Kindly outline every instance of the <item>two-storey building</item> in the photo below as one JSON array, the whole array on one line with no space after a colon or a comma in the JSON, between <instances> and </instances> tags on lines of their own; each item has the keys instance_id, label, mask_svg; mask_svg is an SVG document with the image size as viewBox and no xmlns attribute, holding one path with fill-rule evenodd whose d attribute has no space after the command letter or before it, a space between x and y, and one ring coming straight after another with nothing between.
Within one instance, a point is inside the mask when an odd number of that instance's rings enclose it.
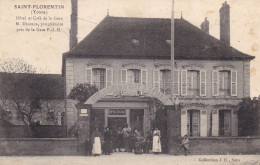
<instances>
[{"instance_id":1,"label":"two-storey building","mask_svg":"<svg viewBox=\"0 0 260 165\"><path fill-rule=\"evenodd\" d=\"M203 137L212 136L238 136L237 106L242 98L250 96L250 62L254 57L243 53L230 46L230 22L229 5L224 3L220 10L220 41L209 34L209 23L207 19L202 23L201 30L183 18L175 19L174 43L175 47L175 65L171 66L170 58L171 40L171 20L155 18L130 18L106 16L89 35L77 44L77 2L72 0L72 10L71 50L63 54L63 74L65 78L67 96L74 85L81 83L89 83L97 86L100 90L86 101L86 105L90 106L87 112L83 108L80 112L90 116L90 123L98 123L103 127L108 126L112 128L124 127L124 124L141 123L141 127L144 134L151 129L151 120L155 117L146 96L158 99L166 106L173 106L177 102L171 100L171 95L175 96L181 111L180 115L172 117L180 122L181 135L199 136ZM66 100L67 124L69 128L74 124L80 115L72 100ZM173 82L171 78L171 69L175 72ZM172 82L174 87L170 88Z\"/></svg>"}]
</instances>

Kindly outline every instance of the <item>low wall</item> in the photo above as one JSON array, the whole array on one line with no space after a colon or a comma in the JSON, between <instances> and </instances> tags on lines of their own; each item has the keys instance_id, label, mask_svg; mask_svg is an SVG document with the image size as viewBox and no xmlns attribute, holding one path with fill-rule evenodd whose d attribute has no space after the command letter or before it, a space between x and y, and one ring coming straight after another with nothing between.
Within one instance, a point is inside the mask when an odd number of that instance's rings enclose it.
<instances>
[{"instance_id":1,"label":"low wall","mask_svg":"<svg viewBox=\"0 0 260 165\"><path fill-rule=\"evenodd\" d=\"M212 154L260 154L260 137L208 137L206 138L190 138L190 153L196 155L207 154L211 155Z\"/></svg>"},{"instance_id":2,"label":"low wall","mask_svg":"<svg viewBox=\"0 0 260 165\"><path fill-rule=\"evenodd\" d=\"M4 156L5 155L56 155L78 155L77 148L77 139L71 138L0 138L0 155Z\"/></svg>"},{"instance_id":3,"label":"low wall","mask_svg":"<svg viewBox=\"0 0 260 165\"><path fill-rule=\"evenodd\" d=\"M66 137L66 126L54 125L43 125L31 127L29 127L22 125L13 125L15 126L10 126L0 127L0 138L30 138L34 137L43 138L61 138Z\"/></svg>"}]
</instances>

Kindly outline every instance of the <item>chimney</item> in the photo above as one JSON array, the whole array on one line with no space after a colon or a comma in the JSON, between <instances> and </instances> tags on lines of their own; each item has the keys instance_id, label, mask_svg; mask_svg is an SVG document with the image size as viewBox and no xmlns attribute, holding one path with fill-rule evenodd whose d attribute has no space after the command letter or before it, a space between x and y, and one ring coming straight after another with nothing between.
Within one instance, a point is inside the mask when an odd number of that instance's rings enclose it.
<instances>
[{"instance_id":1,"label":"chimney","mask_svg":"<svg viewBox=\"0 0 260 165\"><path fill-rule=\"evenodd\" d=\"M72 49L78 42L77 38L78 28L78 0L71 0L72 13L71 14L71 22L70 37L70 50L72 50Z\"/></svg>"},{"instance_id":2,"label":"chimney","mask_svg":"<svg viewBox=\"0 0 260 165\"><path fill-rule=\"evenodd\" d=\"M204 22L201 23L201 30L209 34L209 21L207 20L207 16L204 21Z\"/></svg>"},{"instance_id":3,"label":"chimney","mask_svg":"<svg viewBox=\"0 0 260 165\"><path fill-rule=\"evenodd\" d=\"M230 7L225 0L225 3L222 4L222 8L221 6L219 13L220 11L220 40L228 44L229 46L230 44Z\"/></svg>"}]
</instances>

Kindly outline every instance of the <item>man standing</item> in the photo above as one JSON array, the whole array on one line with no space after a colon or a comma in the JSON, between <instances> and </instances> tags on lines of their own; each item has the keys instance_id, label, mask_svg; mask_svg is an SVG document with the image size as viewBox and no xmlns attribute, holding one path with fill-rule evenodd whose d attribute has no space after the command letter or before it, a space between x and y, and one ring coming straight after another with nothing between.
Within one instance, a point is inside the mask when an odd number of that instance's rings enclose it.
<instances>
[{"instance_id":1,"label":"man standing","mask_svg":"<svg viewBox=\"0 0 260 165\"><path fill-rule=\"evenodd\" d=\"M122 131L123 133L123 138L125 151L126 152L130 151L129 150L129 140L131 129L132 128L128 127L128 124L126 124Z\"/></svg>"}]
</instances>

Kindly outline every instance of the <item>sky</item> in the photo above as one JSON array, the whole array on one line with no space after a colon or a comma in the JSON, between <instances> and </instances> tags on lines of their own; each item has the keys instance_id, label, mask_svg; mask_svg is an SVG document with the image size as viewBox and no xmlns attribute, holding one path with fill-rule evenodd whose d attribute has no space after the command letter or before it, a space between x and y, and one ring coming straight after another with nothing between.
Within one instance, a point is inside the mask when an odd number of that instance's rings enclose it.
<instances>
[{"instance_id":1,"label":"sky","mask_svg":"<svg viewBox=\"0 0 260 165\"><path fill-rule=\"evenodd\" d=\"M62 53L69 51L69 40L70 18L71 11L70 0L11 0L0 0L0 59L15 58L22 58L27 62L50 73L61 74ZM109 16L128 17L159 18L171 18L172 0L79 0L78 39L80 42L107 14L109 8ZM226 0L231 8L231 46L243 52L256 57L251 63L251 97L260 95L260 67L256 64L260 62L259 52L260 53L260 0ZM219 39L219 10L224 0L175 0L174 12L175 18L180 18L183 12L183 18L190 22L199 28L206 16L210 23L210 27L209 34ZM22 9L14 9L14 5L29 5L27 4L36 5L48 4L59 5L64 5L64 9L58 10L48 10L48 16L62 17L63 26L60 32L15 32L20 27L15 26L16 16L30 16L32 10Z\"/></svg>"}]
</instances>

